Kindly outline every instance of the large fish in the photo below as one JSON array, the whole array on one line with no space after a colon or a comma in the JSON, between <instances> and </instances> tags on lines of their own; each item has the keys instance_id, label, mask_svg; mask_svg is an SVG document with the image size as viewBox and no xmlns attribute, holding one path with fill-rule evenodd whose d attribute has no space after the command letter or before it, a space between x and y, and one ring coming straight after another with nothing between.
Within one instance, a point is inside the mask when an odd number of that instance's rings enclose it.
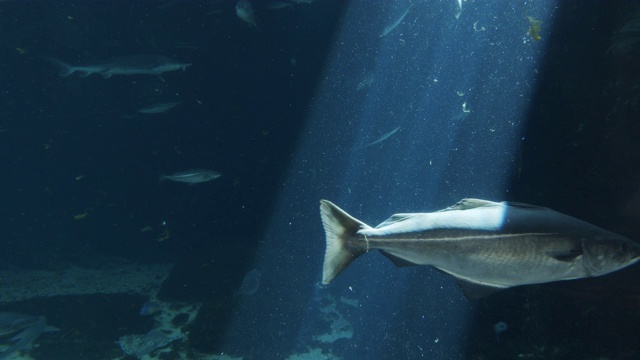
<instances>
[{"instance_id":1,"label":"large fish","mask_svg":"<svg viewBox=\"0 0 640 360\"><path fill-rule=\"evenodd\" d=\"M464 199L451 207L432 213L418 213L396 214L374 228L354 218L328 200L321 200L321 215L326 235L326 249L323 273L323 283L328 284L357 257L376 248L398 266L421 265L430 265L455 277L468 298L476 298L488 295L499 290L522 285L599 276L618 270L637 262L640 258L640 245L622 236L577 219L546 208L521 203L499 202L476 199Z\"/></svg>"},{"instance_id":2,"label":"large fish","mask_svg":"<svg viewBox=\"0 0 640 360\"><path fill-rule=\"evenodd\" d=\"M135 55L116 58L106 61L92 64L76 66L70 65L54 58L47 57L48 60L57 66L60 70L60 76L65 77L77 72L82 78L93 74L99 74L104 78L109 78L114 75L136 75L145 74L158 75L169 71L184 70L192 64L185 63L160 55Z\"/></svg>"},{"instance_id":3,"label":"large fish","mask_svg":"<svg viewBox=\"0 0 640 360\"><path fill-rule=\"evenodd\" d=\"M186 183L192 185L205 182L211 181L216 179L222 176L221 174L215 171L202 169L194 169L176 173L169 175L164 175L160 177L160 181L167 180Z\"/></svg>"}]
</instances>

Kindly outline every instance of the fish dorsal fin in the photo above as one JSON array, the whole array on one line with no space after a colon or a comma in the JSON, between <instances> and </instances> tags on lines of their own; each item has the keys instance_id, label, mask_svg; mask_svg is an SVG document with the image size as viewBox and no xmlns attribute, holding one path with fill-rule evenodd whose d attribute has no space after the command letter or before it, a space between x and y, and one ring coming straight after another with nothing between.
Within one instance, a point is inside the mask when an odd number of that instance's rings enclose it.
<instances>
[{"instance_id":1,"label":"fish dorsal fin","mask_svg":"<svg viewBox=\"0 0 640 360\"><path fill-rule=\"evenodd\" d=\"M379 251L386 257L393 262L393 264L399 267L415 266L416 264L407 260L403 259L399 257L382 250Z\"/></svg>"},{"instance_id":2,"label":"fish dorsal fin","mask_svg":"<svg viewBox=\"0 0 640 360\"><path fill-rule=\"evenodd\" d=\"M396 223L400 222L405 221L417 215L418 214L406 213L398 213L400 214L395 214L390 217L375 227L376 228L380 228Z\"/></svg>"},{"instance_id":3,"label":"fish dorsal fin","mask_svg":"<svg viewBox=\"0 0 640 360\"><path fill-rule=\"evenodd\" d=\"M497 287L486 285L474 283L461 279L455 279L467 300L474 300L486 297L504 289L503 287Z\"/></svg>"},{"instance_id":4,"label":"fish dorsal fin","mask_svg":"<svg viewBox=\"0 0 640 360\"><path fill-rule=\"evenodd\" d=\"M487 200L478 199L472 198L466 198L461 200L455 204L447 208L439 211L467 210L477 208L485 206L489 206L498 205L499 203Z\"/></svg>"}]
</instances>

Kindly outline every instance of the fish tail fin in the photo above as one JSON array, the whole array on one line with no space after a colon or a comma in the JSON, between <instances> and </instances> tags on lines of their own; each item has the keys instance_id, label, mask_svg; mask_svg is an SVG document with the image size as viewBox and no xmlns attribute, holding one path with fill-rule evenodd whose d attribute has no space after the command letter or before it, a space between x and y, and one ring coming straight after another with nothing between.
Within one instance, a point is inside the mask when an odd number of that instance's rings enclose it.
<instances>
[{"instance_id":1,"label":"fish tail fin","mask_svg":"<svg viewBox=\"0 0 640 360\"><path fill-rule=\"evenodd\" d=\"M77 70L73 67L59 60L52 57L45 57L46 59L47 60L59 68L60 72L60 76L65 77L70 75L76 71Z\"/></svg>"},{"instance_id":2,"label":"fish tail fin","mask_svg":"<svg viewBox=\"0 0 640 360\"><path fill-rule=\"evenodd\" d=\"M367 252L367 248L358 248L347 243L349 239L355 237L358 231L363 228L370 228L366 224L354 218L334 204L326 200L321 200L320 203L321 216L326 235L326 249L324 261L322 284L328 284L343 270L358 257Z\"/></svg>"}]
</instances>

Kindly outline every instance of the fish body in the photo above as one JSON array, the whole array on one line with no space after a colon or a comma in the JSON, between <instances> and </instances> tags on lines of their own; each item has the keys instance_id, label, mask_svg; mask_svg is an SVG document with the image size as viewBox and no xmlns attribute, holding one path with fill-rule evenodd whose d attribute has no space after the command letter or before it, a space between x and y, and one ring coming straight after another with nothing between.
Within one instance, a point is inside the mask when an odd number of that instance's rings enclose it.
<instances>
[{"instance_id":1,"label":"fish body","mask_svg":"<svg viewBox=\"0 0 640 360\"><path fill-rule=\"evenodd\" d=\"M400 17L396 19L397 20L383 29L379 36L381 38L387 35L397 27L404 19L411 9L412 6L409 6L403 13Z\"/></svg>"},{"instance_id":2,"label":"fish body","mask_svg":"<svg viewBox=\"0 0 640 360\"><path fill-rule=\"evenodd\" d=\"M257 29L258 28L257 23L256 17L255 10L253 6L250 1L246 0L239 0L235 7L237 16L244 22L249 25Z\"/></svg>"},{"instance_id":3,"label":"fish body","mask_svg":"<svg viewBox=\"0 0 640 360\"><path fill-rule=\"evenodd\" d=\"M455 277L468 298L477 298L499 290L516 286L582 278L604 275L635 263L640 259L640 245L622 236L577 219L546 208L521 203L499 202L476 199L464 199L451 207L432 213L418 213L396 214L374 228L354 218L329 201L321 200L321 215L326 234L326 249L322 283L328 284L357 257L373 249L378 249L398 266L421 265L430 265Z\"/></svg>"},{"instance_id":4,"label":"fish body","mask_svg":"<svg viewBox=\"0 0 640 360\"><path fill-rule=\"evenodd\" d=\"M187 183L192 185L205 182L211 181L221 177L220 173L211 170L199 169L195 169L182 172L175 173L170 175L164 175L160 177L160 180L169 180L179 182Z\"/></svg>"},{"instance_id":5,"label":"fish body","mask_svg":"<svg viewBox=\"0 0 640 360\"><path fill-rule=\"evenodd\" d=\"M57 331L60 329L46 325L46 318L42 316L38 316L31 324L13 338L11 340L17 340L17 342L11 346L0 355L0 360L4 360L10 358L15 353L20 350L29 348L32 342L40 335L45 332Z\"/></svg>"},{"instance_id":6,"label":"fish body","mask_svg":"<svg viewBox=\"0 0 640 360\"><path fill-rule=\"evenodd\" d=\"M379 143L386 140L397 132L400 128L399 126L391 131L383 135L374 141L367 144L361 147L362 148L363 148L378 144Z\"/></svg>"},{"instance_id":7,"label":"fish body","mask_svg":"<svg viewBox=\"0 0 640 360\"><path fill-rule=\"evenodd\" d=\"M138 112L146 114L156 114L165 112L180 104L180 102L169 102L167 103L162 103L154 104L152 105L138 110Z\"/></svg>"},{"instance_id":8,"label":"fish body","mask_svg":"<svg viewBox=\"0 0 640 360\"><path fill-rule=\"evenodd\" d=\"M184 63L167 57L159 55L135 55L116 58L103 62L94 64L77 66L70 65L54 58L46 58L60 69L60 76L66 77L74 73L79 73L82 78L93 74L99 74L104 78L109 78L114 75L139 75L143 74L158 75L169 71L184 70L192 64Z\"/></svg>"},{"instance_id":9,"label":"fish body","mask_svg":"<svg viewBox=\"0 0 640 360\"><path fill-rule=\"evenodd\" d=\"M0 336L1 336L13 333L23 329L35 322L39 318L36 316L16 313L6 312L0 312Z\"/></svg>"}]
</instances>

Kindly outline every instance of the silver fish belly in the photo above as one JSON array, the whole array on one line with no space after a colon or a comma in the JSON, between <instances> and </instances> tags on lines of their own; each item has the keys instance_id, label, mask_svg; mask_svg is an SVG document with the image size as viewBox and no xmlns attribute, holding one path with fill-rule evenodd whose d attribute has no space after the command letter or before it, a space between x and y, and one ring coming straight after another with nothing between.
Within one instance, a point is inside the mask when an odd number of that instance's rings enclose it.
<instances>
[{"instance_id":1,"label":"silver fish belly","mask_svg":"<svg viewBox=\"0 0 640 360\"><path fill-rule=\"evenodd\" d=\"M326 249L323 276L323 283L328 284L357 257L373 249L379 250L398 266L430 265L455 277L468 298L482 297L498 290L515 286L598 276L619 270L640 260L640 245L622 236L550 209L521 203L498 202L476 199L464 199L455 205L440 211L429 213L396 214L374 228L354 218L327 200L321 200L321 215L326 235Z\"/></svg>"}]
</instances>

